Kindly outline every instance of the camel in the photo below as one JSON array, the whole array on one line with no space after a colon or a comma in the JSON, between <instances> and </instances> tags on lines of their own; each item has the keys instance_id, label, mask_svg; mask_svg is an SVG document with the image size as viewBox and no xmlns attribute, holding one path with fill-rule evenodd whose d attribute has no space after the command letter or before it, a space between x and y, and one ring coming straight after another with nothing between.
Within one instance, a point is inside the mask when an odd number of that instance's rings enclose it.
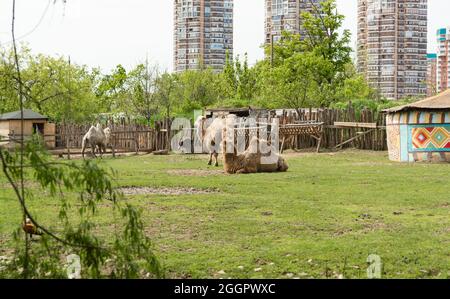
<instances>
[{"instance_id":1,"label":"camel","mask_svg":"<svg viewBox=\"0 0 450 299\"><path fill-rule=\"evenodd\" d=\"M232 147L232 152L227 151L227 144L228 140L226 133L226 129L223 129L222 140L222 149L224 164L224 169L227 174L244 174L264 172L286 172L289 168L284 158L274 152L273 146L272 149L266 140L259 139L255 136L250 140L249 146L245 152L241 154L237 154L234 145ZM266 154L261 153L260 149L263 145L272 150Z\"/></svg>"},{"instance_id":2,"label":"camel","mask_svg":"<svg viewBox=\"0 0 450 299\"><path fill-rule=\"evenodd\" d=\"M106 152L106 148L110 142L111 130L107 127L104 131L99 123L97 126L92 126L83 138L82 145L82 156L84 159L84 154L87 146L90 146L93 157L95 158L97 157L95 153L96 149L98 149L101 157L103 157L103 153Z\"/></svg>"},{"instance_id":3,"label":"camel","mask_svg":"<svg viewBox=\"0 0 450 299\"><path fill-rule=\"evenodd\" d=\"M110 147L112 151L113 157L115 156L115 153L113 145L111 142L111 139L112 133L110 128L105 128L103 131L105 138L104 142L100 145L98 145L98 148L99 152L103 151L103 154L107 152L106 151L107 147Z\"/></svg>"},{"instance_id":4,"label":"camel","mask_svg":"<svg viewBox=\"0 0 450 299\"><path fill-rule=\"evenodd\" d=\"M218 159L222 134L222 131L225 127L227 119L236 118L236 115L230 115L225 118L215 118L205 131L203 127L204 116L200 116L195 123L196 132L198 140L201 140L203 145L206 149L210 155L208 165L212 165L213 155L215 159L215 166L217 167L219 166Z\"/></svg>"}]
</instances>

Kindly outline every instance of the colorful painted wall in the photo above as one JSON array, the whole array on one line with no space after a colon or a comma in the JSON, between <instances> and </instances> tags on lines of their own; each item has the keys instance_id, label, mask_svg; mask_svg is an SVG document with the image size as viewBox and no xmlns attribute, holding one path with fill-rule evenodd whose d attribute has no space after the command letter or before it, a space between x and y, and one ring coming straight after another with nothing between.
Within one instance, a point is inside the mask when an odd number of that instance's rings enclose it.
<instances>
[{"instance_id":1,"label":"colorful painted wall","mask_svg":"<svg viewBox=\"0 0 450 299\"><path fill-rule=\"evenodd\" d=\"M431 162L450 162L450 111L428 112L430 111L411 111L403 112L391 113L387 115L387 140L389 151L389 157L391 161L410 162L428 161Z\"/></svg>"}]
</instances>

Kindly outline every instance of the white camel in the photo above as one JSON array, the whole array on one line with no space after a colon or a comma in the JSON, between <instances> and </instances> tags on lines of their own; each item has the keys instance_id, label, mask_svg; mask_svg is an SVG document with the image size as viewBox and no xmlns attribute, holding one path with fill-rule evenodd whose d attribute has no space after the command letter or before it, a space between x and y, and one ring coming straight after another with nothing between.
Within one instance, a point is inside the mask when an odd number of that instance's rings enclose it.
<instances>
[{"instance_id":1,"label":"white camel","mask_svg":"<svg viewBox=\"0 0 450 299\"><path fill-rule=\"evenodd\" d=\"M112 133L110 128L105 128L103 131L105 138L104 142L100 145L98 147L99 152L103 151L103 154L107 152L106 151L107 147L110 147L112 151L113 157L115 156L115 153L113 145L111 141L111 139Z\"/></svg>"},{"instance_id":2,"label":"white camel","mask_svg":"<svg viewBox=\"0 0 450 299\"><path fill-rule=\"evenodd\" d=\"M195 123L196 132L198 140L201 140L204 147L210 155L208 165L212 165L213 155L215 159L215 167L219 166L218 159L219 153L221 150L220 146L222 138L222 132L226 125L227 118L236 120L238 118L234 115L228 115L226 118L222 117L215 118L209 126L205 130L204 125L204 121L207 119L203 116L200 116Z\"/></svg>"},{"instance_id":3,"label":"white camel","mask_svg":"<svg viewBox=\"0 0 450 299\"><path fill-rule=\"evenodd\" d=\"M93 157L97 157L95 153L96 149L98 148L101 158L106 151L106 147L110 144L111 130L107 127L104 131L98 122L97 126L92 126L83 138L82 143L82 156L84 159L84 154L87 146L90 146Z\"/></svg>"}]
</instances>

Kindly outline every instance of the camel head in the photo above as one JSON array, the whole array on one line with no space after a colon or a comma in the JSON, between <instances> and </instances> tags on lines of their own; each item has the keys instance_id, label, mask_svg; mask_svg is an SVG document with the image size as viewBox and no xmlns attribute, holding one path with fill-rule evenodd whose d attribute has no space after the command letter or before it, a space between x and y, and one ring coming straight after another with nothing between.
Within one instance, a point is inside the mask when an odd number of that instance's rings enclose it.
<instances>
[{"instance_id":1,"label":"camel head","mask_svg":"<svg viewBox=\"0 0 450 299\"><path fill-rule=\"evenodd\" d=\"M112 133L110 128L105 128L103 131L106 138L107 143L109 143L111 136Z\"/></svg>"}]
</instances>

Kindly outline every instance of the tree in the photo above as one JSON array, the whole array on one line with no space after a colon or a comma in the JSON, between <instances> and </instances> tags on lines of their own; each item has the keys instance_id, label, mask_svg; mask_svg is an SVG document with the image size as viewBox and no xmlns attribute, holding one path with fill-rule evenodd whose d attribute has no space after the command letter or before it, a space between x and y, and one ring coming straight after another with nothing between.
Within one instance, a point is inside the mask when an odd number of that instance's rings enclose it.
<instances>
[{"instance_id":1,"label":"tree","mask_svg":"<svg viewBox=\"0 0 450 299\"><path fill-rule=\"evenodd\" d=\"M13 51L7 51L3 49L0 52L1 61L0 70L0 103L2 103L0 113L7 111L13 111L19 109L19 104L17 88L16 74L14 60L14 55ZM23 59L21 57L17 59Z\"/></svg>"},{"instance_id":2,"label":"tree","mask_svg":"<svg viewBox=\"0 0 450 299\"><path fill-rule=\"evenodd\" d=\"M357 73L355 67L353 63L349 63L346 67L346 73L344 81L341 87L337 89L336 96L336 100L343 102L353 101L357 99L361 99L378 100L379 98L377 91L370 87L367 83L363 75Z\"/></svg>"},{"instance_id":3,"label":"tree","mask_svg":"<svg viewBox=\"0 0 450 299\"><path fill-rule=\"evenodd\" d=\"M162 112L165 116L170 118L172 115L172 108L174 104L174 94L177 84L176 77L168 72L164 73L155 80L155 94L156 100L159 106L162 107Z\"/></svg>"},{"instance_id":4,"label":"tree","mask_svg":"<svg viewBox=\"0 0 450 299\"><path fill-rule=\"evenodd\" d=\"M24 106L37 111L48 116L55 121L59 121L80 122L92 119L94 114L99 112L100 108L99 102L93 93L93 89L96 83L98 73L94 70L89 70L84 66L79 66L71 63L66 59L62 57L55 58L40 54L38 55L32 55L30 50L26 46L22 46L21 51L17 53L18 60L21 70L21 75L22 87L24 90ZM0 81L0 96L4 104L3 107L4 111L11 111L19 109L17 74L14 67L14 53L12 49L3 49L1 52L2 62L0 66L0 70L2 74Z\"/></svg>"},{"instance_id":5,"label":"tree","mask_svg":"<svg viewBox=\"0 0 450 299\"><path fill-rule=\"evenodd\" d=\"M128 77L126 69L120 64L109 74L104 75L96 89L96 94L98 98L102 100L103 106L103 110L111 112L122 112L124 109L129 107L128 105L129 98L128 100L127 79Z\"/></svg>"},{"instance_id":6,"label":"tree","mask_svg":"<svg viewBox=\"0 0 450 299\"><path fill-rule=\"evenodd\" d=\"M14 233L15 253L7 267L0 272L0 277L46 278L67 278L61 258L69 253L75 253L80 257L84 277L99 278L103 277L118 278L139 278L144 270L155 278L163 275L161 266L153 253L151 240L145 236L139 210L128 204L122 204L122 195L113 187L113 173L99 167L95 161L84 161L80 163L54 162L42 147L38 137L24 143L23 160L19 151L12 152L0 147L0 162L2 169L16 196L25 218L29 219L43 234L38 243L32 243L20 228ZM111 207L110 211L115 225L110 241L96 235L95 231L97 226L96 219L99 213L99 205L105 206L106 202ZM34 194L45 193L48 200L52 200L59 209L56 219L46 216L43 220L29 208L28 202L37 200ZM22 185L22 177L34 178L40 192L33 191ZM25 240L26 248L22 247Z\"/></svg>"},{"instance_id":7,"label":"tree","mask_svg":"<svg viewBox=\"0 0 450 299\"><path fill-rule=\"evenodd\" d=\"M175 89L174 95L177 99L176 104L178 107L177 112L185 115L192 112L193 110L202 109L206 107L209 107L221 102L223 96L219 89L218 82L219 75L210 69L206 69L197 71L189 70L175 75L176 88Z\"/></svg>"},{"instance_id":8,"label":"tree","mask_svg":"<svg viewBox=\"0 0 450 299\"><path fill-rule=\"evenodd\" d=\"M291 57L286 59L276 67L272 67L267 63L260 66L261 70L261 77L258 84L261 91L260 104L265 107L272 108L286 108L297 109L315 106L317 104L315 100L318 90L318 86L314 79L314 72L317 61L316 56L310 53L297 53Z\"/></svg>"},{"instance_id":9,"label":"tree","mask_svg":"<svg viewBox=\"0 0 450 299\"><path fill-rule=\"evenodd\" d=\"M226 64L224 70L220 75L218 79L218 89L223 95L223 106L227 106L242 107L251 105L256 95L256 74L253 68L248 67L248 58L246 53L242 63L238 55L233 62L227 54Z\"/></svg>"},{"instance_id":10,"label":"tree","mask_svg":"<svg viewBox=\"0 0 450 299\"><path fill-rule=\"evenodd\" d=\"M281 99L276 103L292 108L299 105L306 106L329 106L333 103L344 100L349 100L355 97L373 97L374 92L367 84L364 79L354 71L351 58L350 33L347 29L341 32L344 16L337 12L335 0L328 0L317 4L311 1L313 12L302 13L302 28L305 35L283 32L280 41L273 46L274 58L270 66L274 70L267 70L268 62L264 61L258 64L258 68L264 71L258 74L258 84L263 92L258 99L266 106L271 104L271 99ZM266 47L266 51L272 50Z\"/></svg>"},{"instance_id":11,"label":"tree","mask_svg":"<svg viewBox=\"0 0 450 299\"><path fill-rule=\"evenodd\" d=\"M320 74L318 83L326 82L332 84L336 77L344 73L346 68L347 64L351 63L351 59L350 55L353 49L349 46L351 39L351 34L348 29L344 30L342 34L339 33L342 27L345 16L338 13L335 0L328 0L316 5L311 1L314 12L312 13L308 12L302 13L303 25L306 35L301 43L305 51L312 52L320 56L325 60L331 62L329 69L322 72Z\"/></svg>"},{"instance_id":12,"label":"tree","mask_svg":"<svg viewBox=\"0 0 450 299\"><path fill-rule=\"evenodd\" d=\"M159 78L159 73L157 65L150 66L147 58L145 64L140 64L134 69L129 72L127 78L128 91L130 102L130 106L128 106L128 111L132 107L133 112L141 117L145 118L146 122L150 125L152 117L158 113L158 104L156 94L157 82Z\"/></svg>"},{"instance_id":13,"label":"tree","mask_svg":"<svg viewBox=\"0 0 450 299\"><path fill-rule=\"evenodd\" d=\"M143 270L154 277L162 277L162 271L158 261L152 251L152 245L149 238L145 236L139 210L128 204L123 205L120 200L121 196L113 185L113 175L91 161L84 161L80 164L57 162L50 158L42 147L42 140L35 135L30 141L25 139L23 133L23 114L25 98L32 98L22 79L22 74L15 37L15 0L13 0L12 27L14 72L12 71L16 87L18 103L21 113L22 130L17 148L8 150L0 145L0 165L2 172L12 188L22 213L22 222L33 226L34 233L40 231L42 237L39 243L31 243L28 235L19 228L13 236L16 243L14 258L5 266L0 267L0 278L5 277L39 278L66 277L61 258L69 252L79 254L84 272L89 277L138 278ZM58 219L59 223L49 220L47 225L40 221L30 208L28 202L34 199L33 194L45 194L49 199L53 199L59 208ZM106 201L109 203L114 220L114 229L112 233L112 243L95 235L95 218L98 214L98 206ZM25 184L25 178L36 182L41 192L31 192ZM4 103L0 101L0 110L3 110ZM34 100L42 100L38 94ZM74 222L73 218L75 215L79 217Z\"/></svg>"}]
</instances>

